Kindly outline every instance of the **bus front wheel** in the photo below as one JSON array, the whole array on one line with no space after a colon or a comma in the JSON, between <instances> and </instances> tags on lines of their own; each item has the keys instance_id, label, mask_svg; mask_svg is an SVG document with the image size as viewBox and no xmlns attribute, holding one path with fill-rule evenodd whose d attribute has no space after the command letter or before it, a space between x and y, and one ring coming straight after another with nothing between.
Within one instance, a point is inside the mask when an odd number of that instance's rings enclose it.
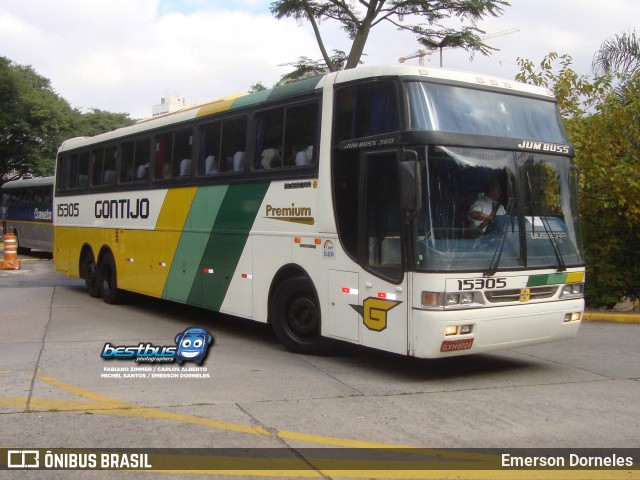
<instances>
[{"instance_id":1,"label":"bus front wheel","mask_svg":"<svg viewBox=\"0 0 640 480\"><path fill-rule=\"evenodd\" d=\"M99 285L101 295L105 303L112 304L117 304L122 302L123 297L123 293L117 286L117 273L115 261L111 253L106 253L100 263L99 270Z\"/></svg>"},{"instance_id":2,"label":"bus front wheel","mask_svg":"<svg viewBox=\"0 0 640 480\"><path fill-rule=\"evenodd\" d=\"M274 332L279 341L288 349L297 353L317 355L326 353L331 347L332 341L321 336L321 313L316 293L312 283L306 276L293 276L285 280L276 290L271 306L270 318Z\"/></svg>"}]
</instances>

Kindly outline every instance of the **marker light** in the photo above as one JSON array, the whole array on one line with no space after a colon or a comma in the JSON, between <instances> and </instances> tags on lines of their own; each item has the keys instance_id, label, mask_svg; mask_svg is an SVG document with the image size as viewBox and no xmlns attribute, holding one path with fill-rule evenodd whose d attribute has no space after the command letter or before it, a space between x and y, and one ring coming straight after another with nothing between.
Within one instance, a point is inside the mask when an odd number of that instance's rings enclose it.
<instances>
[{"instance_id":1,"label":"marker light","mask_svg":"<svg viewBox=\"0 0 640 480\"><path fill-rule=\"evenodd\" d=\"M422 306L429 307L436 307L442 305L442 294L439 292L435 292L423 291L421 295L421 300Z\"/></svg>"}]
</instances>

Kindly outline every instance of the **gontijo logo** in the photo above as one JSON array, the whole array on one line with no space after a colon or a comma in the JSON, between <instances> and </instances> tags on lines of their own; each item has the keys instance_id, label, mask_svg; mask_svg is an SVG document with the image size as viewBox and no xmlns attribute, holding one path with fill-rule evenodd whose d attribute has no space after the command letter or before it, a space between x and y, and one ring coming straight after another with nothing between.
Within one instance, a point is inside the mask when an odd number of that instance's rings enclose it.
<instances>
[{"instance_id":1,"label":"gontijo logo","mask_svg":"<svg viewBox=\"0 0 640 480\"><path fill-rule=\"evenodd\" d=\"M107 341L103 347L101 358L108 360L131 360L141 363L168 363L175 362L179 364L189 361L201 365L207 356L209 345L213 345L213 337L208 331L202 328L191 327L178 334L175 338L176 346L156 346L149 342L141 342L137 345L116 346Z\"/></svg>"}]
</instances>

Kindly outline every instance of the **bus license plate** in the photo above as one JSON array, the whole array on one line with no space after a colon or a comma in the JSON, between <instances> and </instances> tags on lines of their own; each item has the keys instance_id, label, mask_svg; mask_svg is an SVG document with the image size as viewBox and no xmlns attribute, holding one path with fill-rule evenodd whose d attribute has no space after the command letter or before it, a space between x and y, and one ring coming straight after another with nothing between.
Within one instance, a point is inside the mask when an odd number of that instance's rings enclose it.
<instances>
[{"instance_id":1,"label":"bus license plate","mask_svg":"<svg viewBox=\"0 0 640 480\"><path fill-rule=\"evenodd\" d=\"M452 352L457 351L466 350L471 348L474 340L472 337L468 339L453 340L447 341L443 341L441 347L440 352Z\"/></svg>"}]
</instances>

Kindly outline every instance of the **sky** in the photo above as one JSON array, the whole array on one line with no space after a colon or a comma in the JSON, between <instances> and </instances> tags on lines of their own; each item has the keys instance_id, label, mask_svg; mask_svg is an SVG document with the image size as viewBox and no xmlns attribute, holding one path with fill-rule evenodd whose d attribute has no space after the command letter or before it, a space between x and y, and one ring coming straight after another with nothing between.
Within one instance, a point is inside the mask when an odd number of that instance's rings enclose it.
<instances>
[{"instance_id":1,"label":"sky","mask_svg":"<svg viewBox=\"0 0 640 480\"><path fill-rule=\"evenodd\" d=\"M257 81L270 87L292 68L281 65L302 57L321 58L310 24L289 19L277 20L269 12L269 0L0 0L0 55L18 64L31 66L40 74L50 79L53 89L73 106L85 112L93 108L130 114L133 119L151 116L151 110L164 96L184 97L188 103L199 103L246 91ZM633 0L510 0L511 5L497 18L490 17L476 25L488 34L510 31L485 41L499 50L487 57L478 53L472 58L465 50L444 50L443 67L469 70L510 79L518 72L517 58L526 58L538 63L550 51L572 55L574 68L579 74L590 75L593 56L603 41L617 34L633 31L640 20L640 1ZM367 65L392 64L422 48L411 33L380 25L371 31L363 59ZM350 41L335 23L323 22L320 26L328 49L350 50ZM425 66L439 67L439 54L425 57ZM418 65L417 57L405 63Z\"/></svg>"}]
</instances>

